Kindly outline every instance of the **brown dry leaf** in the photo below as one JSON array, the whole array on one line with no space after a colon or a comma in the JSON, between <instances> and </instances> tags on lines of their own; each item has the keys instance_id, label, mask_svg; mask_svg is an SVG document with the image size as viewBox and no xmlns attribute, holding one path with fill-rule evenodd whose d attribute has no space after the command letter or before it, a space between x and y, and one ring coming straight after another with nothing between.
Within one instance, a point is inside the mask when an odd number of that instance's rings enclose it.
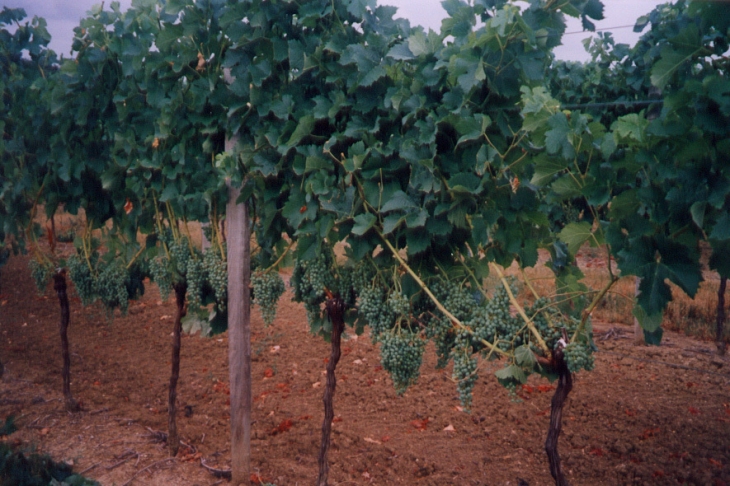
<instances>
[{"instance_id":1,"label":"brown dry leaf","mask_svg":"<svg viewBox=\"0 0 730 486\"><path fill-rule=\"evenodd\" d=\"M426 430L429 420L427 417L426 419L418 420L414 420L410 422L411 426L421 431Z\"/></svg>"},{"instance_id":2,"label":"brown dry leaf","mask_svg":"<svg viewBox=\"0 0 730 486\"><path fill-rule=\"evenodd\" d=\"M46 427L47 428L42 428L40 431L40 435L44 436L48 434L50 431L50 429Z\"/></svg>"},{"instance_id":3,"label":"brown dry leaf","mask_svg":"<svg viewBox=\"0 0 730 486\"><path fill-rule=\"evenodd\" d=\"M129 199L130 198L126 198L126 201L124 206L124 210L127 215L130 214L133 209L133 205Z\"/></svg>"}]
</instances>

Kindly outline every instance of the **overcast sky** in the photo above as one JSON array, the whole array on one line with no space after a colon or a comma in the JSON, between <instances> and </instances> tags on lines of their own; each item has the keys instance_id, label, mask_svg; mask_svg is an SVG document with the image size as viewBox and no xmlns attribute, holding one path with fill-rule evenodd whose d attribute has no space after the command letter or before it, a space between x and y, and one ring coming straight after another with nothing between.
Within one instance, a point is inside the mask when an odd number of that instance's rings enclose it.
<instances>
[{"instance_id":1,"label":"overcast sky","mask_svg":"<svg viewBox=\"0 0 730 486\"><path fill-rule=\"evenodd\" d=\"M80 20L93 5L101 2L97 0L0 0L0 6L24 8L30 19L36 15L46 19L49 31L52 36L51 48L58 53L68 57L73 36L73 28L77 26ZM663 3L667 0L603 0L605 7L604 20L596 23L598 29L612 31L617 42L633 44L638 38L631 28L638 17L651 11L657 4ZM383 3L398 7L398 17L408 18L412 25L420 25L438 31L445 13L441 6L440 0L378 0ZM557 58L571 60L587 60L588 56L585 52L581 41L589 35L581 31L580 22L571 18L567 33L563 38L564 45L556 49ZM131 4L131 0L120 0L123 11ZM105 5L109 5L112 0L106 0Z\"/></svg>"}]
</instances>

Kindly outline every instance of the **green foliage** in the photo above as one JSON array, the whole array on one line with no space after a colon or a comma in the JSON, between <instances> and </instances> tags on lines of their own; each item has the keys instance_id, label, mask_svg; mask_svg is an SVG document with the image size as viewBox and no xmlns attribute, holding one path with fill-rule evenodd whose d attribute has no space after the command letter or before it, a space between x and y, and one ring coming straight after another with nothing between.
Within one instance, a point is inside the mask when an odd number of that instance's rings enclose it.
<instances>
[{"instance_id":1,"label":"green foliage","mask_svg":"<svg viewBox=\"0 0 730 486\"><path fill-rule=\"evenodd\" d=\"M26 456L22 451L15 451L6 443L0 443L0 474L3 484L14 484L32 486L60 485L75 486L97 486L98 482L84 478L78 474L74 474L71 467L65 463L56 463L49 456L32 453Z\"/></svg>"},{"instance_id":2,"label":"green foliage","mask_svg":"<svg viewBox=\"0 0 730 486\"><path fill-rule=\"evenodd\" d=\"M0 428L0 436L7 436L12 434L17 431L17 427L15 424L15 416L11 415L6 417L3 425Z\"/></svg>"}]
</instances>

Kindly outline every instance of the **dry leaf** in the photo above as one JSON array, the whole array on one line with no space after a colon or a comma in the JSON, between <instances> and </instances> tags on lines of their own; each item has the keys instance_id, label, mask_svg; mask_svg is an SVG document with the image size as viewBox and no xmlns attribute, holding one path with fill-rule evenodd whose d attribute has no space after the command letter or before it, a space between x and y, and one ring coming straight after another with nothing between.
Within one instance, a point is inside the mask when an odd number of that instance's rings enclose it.
<instances>
[{"instance_id":1,"label":"dry leaf","mask_svg":"<svg viewBox=\"0 0 730 486\"><path fill-rule=\"evenodd\" d=\"M420 420L414 420L410 422L411 426L412 426L418 430L422 431L426 429L429 422L428 418Z\"/></svg>"},{"instance_id":2,"label":"dry leaf","mask_svg":"<svg viewBox=\"0 0 730 486\"><path fill-rule=\"evenodd\" d=\"M133 205L129 198L126 198L126 201L124 206L124 210L127 215L130 214L133 209Z\"/></svg>"},{"instance_id":3,"label":"dry leaf","mask_svg":"<svg viewBox=\"0 0 730 486\"><path fill-rule=\"evenodd\" d=\"M455 430L455 429L452 424L450 424L442 430L445 432L454 432Z\"/></svg>"}]
</instances>

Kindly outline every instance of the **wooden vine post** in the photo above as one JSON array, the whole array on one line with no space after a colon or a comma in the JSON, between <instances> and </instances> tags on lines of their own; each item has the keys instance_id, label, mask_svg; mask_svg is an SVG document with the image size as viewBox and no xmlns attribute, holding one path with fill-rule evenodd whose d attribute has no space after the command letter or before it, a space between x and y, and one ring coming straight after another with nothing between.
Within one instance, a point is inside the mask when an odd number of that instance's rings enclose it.
<instances>
[{"instance_id":1,"label":"wooden vine post","mask_svg":"<svg viewBox=\"0 0 730 486\"><path fill-rule=\"evenodd\" d=\"M248 484L250 475L251 399L252 395L251 380L250 310L250 228L248 203L236 203L241 191L227 180L228 200L226 211L227 228L228 298L229 377L230 395L232 485ZM236 139L226 141L226 152L235 145Z\"/></svg>"}]
</instances>

